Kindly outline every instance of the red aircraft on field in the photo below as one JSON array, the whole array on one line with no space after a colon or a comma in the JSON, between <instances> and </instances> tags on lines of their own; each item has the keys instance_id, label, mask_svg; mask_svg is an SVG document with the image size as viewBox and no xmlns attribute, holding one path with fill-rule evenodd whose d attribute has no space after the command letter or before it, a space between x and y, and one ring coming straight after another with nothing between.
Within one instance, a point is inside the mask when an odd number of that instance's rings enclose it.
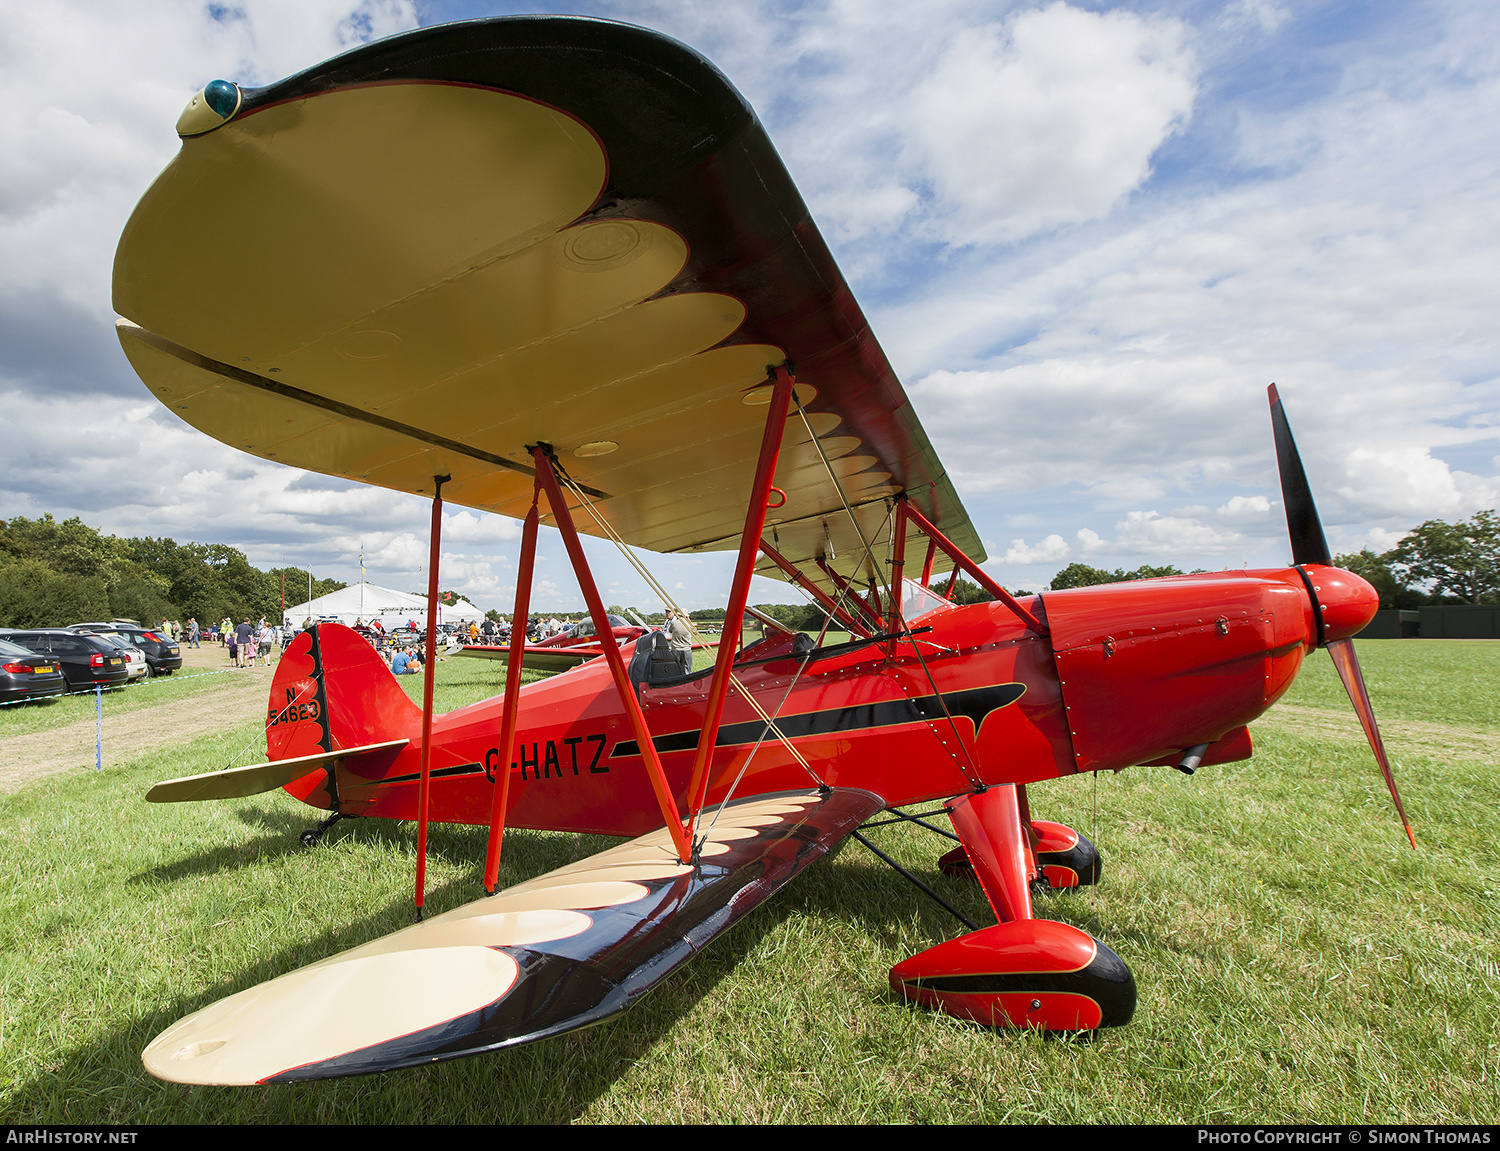
<instances>
[{"instance_id":1,"label":"red aircraft on field","mask_svg":"<svg viewBox=\"0 0 1500 1151\"><path fill-rule=\"evenodd\" d=\"M982 1023L1083 1031L1128 1021L1137 989L1121 958L1079 928L1033 916L1034 894L1096 881L1099 853L1072 829L1032 817L1029 784L1137 764L1207 765L1250 756L1249 724L1283 693L1312 649L1330 650L1390 781L1350 640L1374 614L1376 593L1332 562L1275 388L1271 408L1294 560L1292 567L1186 576L1012 598L982 570L983 549L906 398L753 111L711 64L676 42L645 30L580 18L509 18L421 30L365 46L262 90L210 83L178 121L183 148L136 207L116 254L115 298L123 347L149 389L195 427L263 458L432 497L431 597L436 595L442 499L524 519L513 619L527 619L538 525L545 517L562 533L598 635L612 632L580 544L579 531L662 553L738 549L715 667L683 676L660 631L598 647L598 657L522 690L515 645L503 697L436 716L412 704L368 644L344 627L323 624L297 638L276 670L267 717L267 762L157 785L151 800L222 798L279 788L329 815L306 839L350 816L418 821L418 914L429 820L488 826L483 898L219 1002L168 1028L143 1055L151 1073L174 1081L233 1084L344 1076L496 1050L595 1023L624 1009L760 901L881 812L940 801L960 842L942 866L977 877L998 919L896 965L889 978L897 994ZM497 893L499 854L506 826L636 837L602 854ZM780 632L738 646L754 572L796 583L849 640ZM945 595L963 571L995 599L958 607Z\"/></svg>"}]
</instances>

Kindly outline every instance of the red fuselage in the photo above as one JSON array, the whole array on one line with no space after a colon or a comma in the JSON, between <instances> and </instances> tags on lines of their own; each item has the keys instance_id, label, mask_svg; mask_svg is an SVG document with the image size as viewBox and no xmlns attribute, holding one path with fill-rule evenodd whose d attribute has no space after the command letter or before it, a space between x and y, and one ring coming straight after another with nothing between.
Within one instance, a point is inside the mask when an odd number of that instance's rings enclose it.
<instances>
[{"instance_id":1,"label":"red fuselage","mask_svg":"<svg viewBox=\"0 0 1500 1151\"><path fill-rule=\"evenodd\" d=\"M976 783L1028 783L1080 772L1175 760L1185 749L1208 743L1207 763L1246 758L1251 748L1245 728L1288 688L1308 650L1361 629L1378 606L1373 588L1345 571L1315 567L1294 568L1184 576L1053 592L1023 602L1048 628L1037 636L1000 604L942 605L907 622L920 633L907 640L816 650L806 662L791 654L791 637L777 635L743 651L735 674L800 753L805 769L734 689L729 696L713 762L708 802L804 787L813 781L874 791L894 807L972 791ZM506 826L637 835L660 826L663 820L640 754L602 658L522 689L517 742L507 756L497 747L503 702L492 698L433 720L431 819L487 825L498 771L512 772ZM406 737L412 742L391 761L356 760L338 769L339 809L347 815L415 819L421 718L411 709L394 715L387 694L346 689L330 670L328 716L335 747ZM643 708L679 808L683 810L710 680L707 672L689 682L639 689ZM326 790L310 776L287 789L319 807L328 803ZM1322 635L1308 588L1320 599Z\"/></svg>"}]
</instances>

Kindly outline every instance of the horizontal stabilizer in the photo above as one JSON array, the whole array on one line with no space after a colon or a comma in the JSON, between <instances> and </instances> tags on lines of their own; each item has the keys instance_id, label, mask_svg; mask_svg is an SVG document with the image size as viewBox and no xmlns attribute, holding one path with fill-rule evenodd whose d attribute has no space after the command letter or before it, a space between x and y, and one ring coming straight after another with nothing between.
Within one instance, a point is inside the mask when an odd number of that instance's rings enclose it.
<instances>
[{"instance_id":1,"label":"horizontal stabilizer","mask_svg":"<svg viewBox=\"0 0 1500 1151\"><path fill-rule=\"evenodd\" d=\"M623 1011L701 948L882 808L885 801L867 791L839 789L763 796L731 804L711 824L696 868L679 863L665 828L215 1003L163 1031L142 1054L146 1069L160 1078L183 1083L241 1085L350 1076L428 1063L513 1046L594 1024Z\"/></svg>"},{"instance_id":2,"label":"horizontal stabilizer","mask_svg":"<svg viewBox=\"0 0 1500 1151\"><path fill-rule=\"evenodd\" d=\"M409 740L401 739L322 753L255 764L161 782L153 786L146 795L147 801L160 803L209 800L245 797L280 788L318 768L336 761L381 752L394 752L406 746Z\"/></svg>"}]
</instances>

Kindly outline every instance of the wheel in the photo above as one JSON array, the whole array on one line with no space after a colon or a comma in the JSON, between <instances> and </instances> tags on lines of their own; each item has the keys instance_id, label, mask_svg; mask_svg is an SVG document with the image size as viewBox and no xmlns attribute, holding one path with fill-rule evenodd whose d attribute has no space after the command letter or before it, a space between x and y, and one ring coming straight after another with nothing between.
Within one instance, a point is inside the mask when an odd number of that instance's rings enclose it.
<instances>
[{"instance_id":1,"label":"wheel","mask_svg":"<svg viewBox=\"0 0 1500 1151\"><path fill-rule=\"evenodd\" d=\"M1089 840L1067 826L1046 821L1035 820L1032 825L1039 838L1036 854L1039 868L1053 891L1098 883L1102 872L1102 859L1096 846Z\"/></svg>"},{"instance_id":2,"label":"wheel","mask_svg":"<svg viewBox=\"0 0 1500 1151\"><path fill-rule=\"evenodd\" d=\"M300 837L300 841L303 846L307 848L313 848L318 844L320 837L320 833L314 829L308 829L301 833Z\"/></svg>"}]
</instances>

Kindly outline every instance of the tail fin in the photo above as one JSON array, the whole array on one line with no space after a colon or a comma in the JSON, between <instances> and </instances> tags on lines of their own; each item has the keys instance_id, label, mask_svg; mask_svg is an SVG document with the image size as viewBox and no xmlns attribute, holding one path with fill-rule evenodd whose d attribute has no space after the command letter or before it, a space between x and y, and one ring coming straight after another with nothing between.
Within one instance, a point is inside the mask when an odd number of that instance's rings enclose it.
<instances>
[{"instance_id":1,"label":"tail fin","mask_svg":"<svg viewBox=\"0 0 1500 1151\"><path fill-rule=\"evenodd\" d=\"M371 645L351 629L338 624L322 624L300 634L286 649L272 683L266 726L268 759L274 760L311 755L401 738L418 739L422 711L407 695Z\"/></svg>"}]
</instances>

